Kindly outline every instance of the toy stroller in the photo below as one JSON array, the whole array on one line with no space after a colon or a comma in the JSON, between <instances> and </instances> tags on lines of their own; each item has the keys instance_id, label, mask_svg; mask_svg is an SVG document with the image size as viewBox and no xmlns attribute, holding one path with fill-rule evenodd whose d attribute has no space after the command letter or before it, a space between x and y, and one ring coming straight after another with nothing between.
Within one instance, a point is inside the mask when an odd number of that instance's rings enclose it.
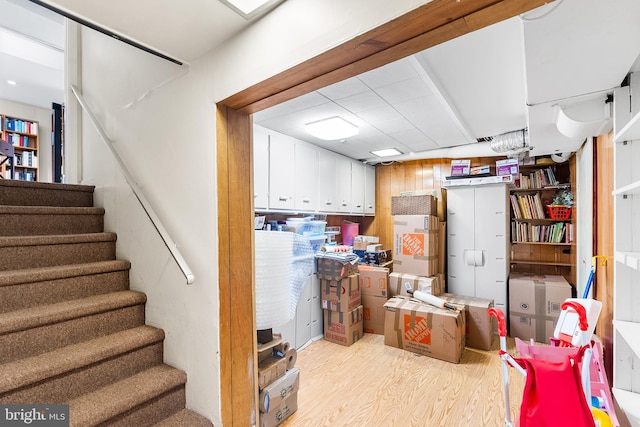
<instances>
[{"instance_id":1,"label":"toy stroller","mask_svg":"<svg viewBox=\"0 0 640 427\"><path fill-rule=\"evenodd\" d=\"M489 308L488 315L497 317L500 340L500 352L502 362L504 395L506 412L505 423L507 427L515 426L511 419L508 389L508 366L512 367L526 377L519 419L519 426L558 426L562 425L591 427L597 425L601 427L614 426L606 413L597 408L592 408L590 404L592 387L590 378L592 373L591 362L593 349L589 343L588 324L585 308L579 302L568 300L562 304L562 311L572 311L573 315L577 314L579 321L578 339L581 347L555 346L533 346L529 348L521 344L519 351L534 358L513 358L506 350L506 324L504 314L499 309ZM573 337L569 337L570 343Z\"/></svg>"}]
</instances>

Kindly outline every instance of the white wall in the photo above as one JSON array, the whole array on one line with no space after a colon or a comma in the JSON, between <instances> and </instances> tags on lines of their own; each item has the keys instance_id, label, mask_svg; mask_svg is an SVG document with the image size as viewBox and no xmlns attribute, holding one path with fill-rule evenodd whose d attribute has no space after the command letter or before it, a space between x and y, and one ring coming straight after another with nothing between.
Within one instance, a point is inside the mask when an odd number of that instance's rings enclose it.
<instances>
[{"instance_id":1,"label":"white wall","mask_svg":"<svg viewBox=\"0 0 640 427\"><path fill-rule=\"evenodd\" d=\"M47 182L52 182L52 158L51 135L51 110L26 104L0 99L0 114L21 118L38 122L38 159L39 163L38 170L38 181Z\"/></svg>"},{"instance_id":2,"label":"white wall","mask_svg":"<svg viewBox=\"0 0 640 427\"><path fill-rule=\"evenodd\" d=\"M246 88L427 2L414 0L349 0L289 0L226 44L185 68L162 60L89 30L82 30L79 38L73 30L68 32L81 47L70 51L66 62L71 71L68 83L77 85L112 140L193 270L197 281L189 287L129 189L111 156L84 114L81 128L68 123L74 131L67 133L66 149L70 156L82 168L72 175L83 183L96 185L96 205L107 208L105 228L118 233L118 257L132 260L132 287L148 294L147 323L165 329L165 362L188 372L187 405L220 425L219 345L216 199L215 102ZM68 100L68 111L74 111L74 101Z\"/></svg>"}]
</instances>

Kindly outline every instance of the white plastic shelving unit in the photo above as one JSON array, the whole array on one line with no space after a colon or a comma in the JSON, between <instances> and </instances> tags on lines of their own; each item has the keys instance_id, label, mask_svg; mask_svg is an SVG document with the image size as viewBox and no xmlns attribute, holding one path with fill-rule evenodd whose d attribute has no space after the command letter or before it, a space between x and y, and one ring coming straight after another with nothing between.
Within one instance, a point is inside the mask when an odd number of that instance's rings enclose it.
<instances>
[{"instance_id":1,"label":"white plastic shelving unit","mask_svg":"<svg viewBox=\"0 0 640 427\"><path fill-rule=\"evenodd\" d=\"M614 245L615 249L614 298L614 337L613 392L619 405L633 426L640 426L640 309L640 240L640 75L632 74L629 86L616 89L614 96L614 162L615 176L613 196L614 200Z\"/></svg>"}]
</instances>

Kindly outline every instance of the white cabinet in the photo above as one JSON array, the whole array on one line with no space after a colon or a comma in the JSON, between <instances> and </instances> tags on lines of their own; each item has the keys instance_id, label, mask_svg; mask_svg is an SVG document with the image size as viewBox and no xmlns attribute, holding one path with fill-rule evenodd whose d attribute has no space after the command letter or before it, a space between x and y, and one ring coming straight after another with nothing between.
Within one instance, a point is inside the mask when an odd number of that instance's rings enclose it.
<instances>
[{"instance_id":1,"label":"white cabinet","mask_svg":"<svg viewBox=\"0 0 640 427\"><path fill-rule=\"evenodd\" d=\"M351 179L352 177L351 172L351 160L342 156L336 156L337 199L338 201L337 212L342 213L348 213L352 211L352 202Z\"/></svg>"},{"instance_id":2,"label":"white cabinet","mask_svg":"<svg viewBox=\"0 0 640 427\"><path fill-rule=\"evenodd\" d=\"M375 196L376 192L375 171L375 167L370 165L365 165L365 209L364 214L371 215L375 214Z\"/></svg>"},{"instance_id":3,"label":"white cabinet","mask_svg":"<svg viewBox=\"0 0 640 427\"><path fill-rule=\"evenodd\" d=\"M617 403L627 416L632 426L640 426L640 337L640 260L640 183L640 110L640 96L633 94L640 94L640 75L632 72L630 80L630 87L617 88L614 93L614 192L614 236L615 258L614 268L613 359L613 390Z\"/></svg>"},{"instance_id":4,"label":"white cabinet","mask_svg":"<svg viewBox=\"0 0 640 427\"><path fill-rule=\"evenodd\" d=\"M447 189L447 206L448 266L448 291L456 294L493 299L496 307L507 313L507 282L509 270L509 252L508 229L509 219L508 190L506 184L487 184L485 185L451 187Z\"/></svg>"},{"instance_id":5,"label":"white cabinet","mask_svg":"<svg viewBox=\"0 0 640 427\"><path fill-rule=\"evenodd\" d=\"M357 214L365 214L365 165L358 161L351 161L351 212Z\"/></svg>"},{"instance_id":6,"label":"white cabinet","mask_svg":"<svg viewBox=\"0 0 640 427\"><path fill-rule=\"evenodd\" d=\"M294 209L295 205L294 194L294 155L295 139L278 133L271 133L269 139L269 201L269 209Z\"/></svg>"},{"instance_id":7,"label":"white cabinet","mask_svg":"<svg viewBox=\"0 0 640 427\"><path fill-rule=\"evenodd\" d=\"M269 135L259 128L254 128L253 139L254 190L254 209L267 209L269 201Z\"/></svg>"},{"instance_id":8,"label":"white cabinet","mask_svg":"<svg viewBox=\"0 0 640 427\"><path fill-rule=\"evenodd\" d=\"M302 141L296 141L294 150L294 205L296 210L311 211L317 210L318 203L317 194L318 190L317 186L318 176L318 150L312 145Z\"/></svg>"},{"instance_id":9,"label":"white cabinet","mask_svg":"<svg viewBox=\"0 0 640 427\"><path fill-rule=\"evenodd\" d=\"M338 208L337 198L336 155L328 151L320 150L318 154L319 175L318 184L318 210L324 212L336 212Z\"/></svg>"}]
</instances>

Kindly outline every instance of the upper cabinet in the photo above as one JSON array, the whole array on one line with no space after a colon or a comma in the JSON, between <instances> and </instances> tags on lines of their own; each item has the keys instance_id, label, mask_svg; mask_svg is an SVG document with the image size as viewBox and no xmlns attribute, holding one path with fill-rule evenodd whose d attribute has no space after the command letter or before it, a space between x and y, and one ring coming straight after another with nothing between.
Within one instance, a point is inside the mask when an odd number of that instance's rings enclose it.
<instances>
[{"instance_id":1,"label":"upper cabinet","mask_svg":"<svg viewBox=\"0 0 640 427\"><path fill-rule=\"evenodd\" d=\"M254 126L253 154L254 158L254 206L256 210L271 211L285 211L316 212L326 214L375 215L375 171L374 167L318 147L311 144L267 129L260 126Z\"/></svg>"}]
</instances>

